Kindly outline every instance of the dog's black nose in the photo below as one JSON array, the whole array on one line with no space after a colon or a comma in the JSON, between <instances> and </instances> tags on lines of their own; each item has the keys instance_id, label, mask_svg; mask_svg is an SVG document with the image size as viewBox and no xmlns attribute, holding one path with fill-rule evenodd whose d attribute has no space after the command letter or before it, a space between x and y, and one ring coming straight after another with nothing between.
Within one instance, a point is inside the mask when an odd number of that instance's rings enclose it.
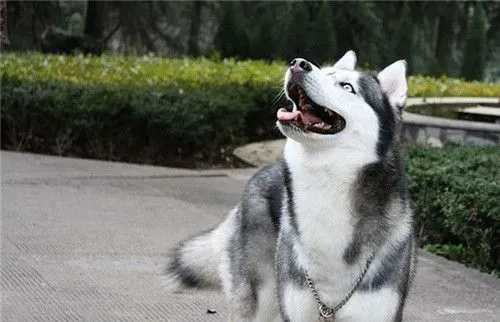
<instances>
[{"instance_id":1,"label":"dog's black nose","mask_svg":"<svg viewBox=\"0 0 500 322\"><path fill-rule=\"evenodd\" d=\"M311 71L312 69L312 65L307 61L301 58L295 58L297 59L293 59L290 63L290 66L295 70L303 70L307 72Z\"/></svg>"}]
</instances>

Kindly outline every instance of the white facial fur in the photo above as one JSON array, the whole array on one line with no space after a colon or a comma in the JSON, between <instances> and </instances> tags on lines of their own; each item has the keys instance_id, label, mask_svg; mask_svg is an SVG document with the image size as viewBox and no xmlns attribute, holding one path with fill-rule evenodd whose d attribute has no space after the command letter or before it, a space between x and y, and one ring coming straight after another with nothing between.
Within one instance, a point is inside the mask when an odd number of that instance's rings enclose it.
<instances>
[{"instance_id":1,"label":"white facial fur","mask_svg":"<svg viewBox=\"0 0 500 322\"><path fill-rule=\"evenodd\" d=\"M354 70L356 59L354 52L349 51L333 66L320 69L312 65L312 71L303 74L295 80L306 92L311 99L318 104L334 111L343 117L346 121L346 128L337 134L327 135L301 131L291 126L283 126L280 122L276 123L284 135L308 147L315 147L321 150L328 149L337 149L361 150L365 153L375 154L376 145L378 138L378 120L376 114L360 95L351 93L344 89L339 83L350 83L357 94L359 90L357 85L360 73ZM293 76L289 69L285 76L285 88ZM294 110L298 109L294 105Z\"/></svg>"},{"instance_id":2,"label":"white facial fur","mask_svg":"<svg viewBox=\"0 0 500 322\"><path fill-rule=\"evenodd\" d=\"M284 84L285 88L292 78L304 89L309 97L316 103L332 110L341 115L346 121L346 128L338 133L330 135L324 135L311 132L304 132L290 125L285 126L278 122L278 126L284 135L304 145L321 148L358 148L369 152L374 151L378 140L379 126L377 115L374 111L359 93L358 82L362 74L354 70L356 62L356 55L353 51L349 51L332 66L320 69L312 65L312 71L293 75L290 69L286 71ZM377 75L381 90L385 93L390 104L399 115L407 99L406 63L403 59L388 66ZM347 83L351 85L357 94L353 94L342 88L341 83ZM294 103L293 110L297 109Z\"/></svg>"}]
</instances>

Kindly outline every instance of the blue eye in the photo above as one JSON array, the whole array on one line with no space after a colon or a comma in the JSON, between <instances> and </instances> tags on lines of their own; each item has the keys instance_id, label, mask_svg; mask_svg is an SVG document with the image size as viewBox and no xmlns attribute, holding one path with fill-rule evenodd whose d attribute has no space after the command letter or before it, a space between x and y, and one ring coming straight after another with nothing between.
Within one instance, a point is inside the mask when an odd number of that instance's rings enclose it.
<instances>
[{"instance_id":1,"label":"blue eye","mask_svg":"<svg viewBox=\"0 0 500 322\"><path fill-rule=\"evenodd\" d=\"M338 84L343 87L342 88L349 92L353 94L357 94L356 93L352 85L348 83L343 82L343 83Z\"/></svg>"}]
</instances>

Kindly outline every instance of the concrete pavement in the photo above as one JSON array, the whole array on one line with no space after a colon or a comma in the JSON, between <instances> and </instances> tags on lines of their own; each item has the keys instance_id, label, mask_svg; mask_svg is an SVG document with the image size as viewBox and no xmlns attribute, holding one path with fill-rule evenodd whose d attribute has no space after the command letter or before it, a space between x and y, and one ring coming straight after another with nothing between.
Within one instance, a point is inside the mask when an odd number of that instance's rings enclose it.
<instances>
[{"instance_id":1,"label":"concrete pavement","mask_svg":"<svg viewBox=\"0 0 500 322\"><path fill-rule=\"evenodd\" d=\"M243 184L256 169L195 171L6 152L2 150L1 284L2 302L1 321L222 321L226 318L226 306L220 292L203 291L174 294L166 290L162 284L161 274L165 264L167 251L180 239L219 222L226 212L239 198ZM500 321L500 280L422 251L419 257L417 276L406 310L406 321ZM207 314L207 309L216 310L216 314Z\"/></svg>"}]
</instances>

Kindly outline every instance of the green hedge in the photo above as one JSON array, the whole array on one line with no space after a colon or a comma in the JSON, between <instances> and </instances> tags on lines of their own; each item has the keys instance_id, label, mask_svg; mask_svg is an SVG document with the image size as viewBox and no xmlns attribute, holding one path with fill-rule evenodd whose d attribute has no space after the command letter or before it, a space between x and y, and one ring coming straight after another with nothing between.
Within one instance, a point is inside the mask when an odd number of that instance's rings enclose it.
<instances>
[{"instance_id":1,"label":"green hedge","mask_svg":"<svg viewBox=\"0 0 500 322\"><path fill-rule=\"evenodd\" d=\"M63 56L32 53L16 54L1 54L2 110L2 148L104 159L174 165L187 158L192 158L191 162L204 161L209 163L222 162L227 158L232 147L249 141L280 137L275 125L275 110L287 103L279 96L286 66L283 62L268 63L261 61L210 60L205 58L193 59L167 59L154 57L84 56ZM410 78L410 95L427 95L500 96L500 84L467 83L445 78L439 79L418 76Z\"/></svg>"},{"instance_id":2,"label":"green hedge","mask_svg":"<svg viewBox=\"0 0 500 322\"><path fill-rule=\"evenodd\" d=\"M180 96L177 91L165 90L160 94L140 88L127 88L112 86L81 86L68 83L47 83L43 84L4 77L2 81L2 147L9 149L63 155L69 155L103 159L175 165L178 158L193 155L200 160L205 160L219 156L220 148L226 143L238 143L237 134L241 132L244 122L239 109L234 107L229 96L214 96L208 101L203 93L194 91L185 96Z\"/></svg>"},{"instance_id":3,"label":"green hedge","mask_svg":"<svg viewBox=\"0 0 500 322\"><path fill-rule=\"evenodd\" d=\"M232 60L225 62L214 62L206 59L190 60L172 60L147 57L78 57L31 54L17 55L2 55L1 67L2 95L2 148L104 159L186 166L182 162L188 159L189 164L200 162L207 164L223 162L229 157L231 148L250 140L274 137L278 134L274 128L276 107L283 103L276 99L280 91L280 81L270 76L282 74L285 68L283 64L267 64L263 62L237 62ZM270 69L277 71L272 75L268 73Z\"/></svg>"},{"instance_id":4,"label":"green hedge","mask_svg":"<svg viewBox=\"0 0 500 322\"><path fill-rule=\"evenodd\" d=\"M286 64L279 62L267 63L263 61L236 61L232 59L218 60L212 60L204 58L192 59L168 59L149 56L136 57L132 56L68 56L33 53L2 54L0 65L3 76L13 77L23 80L43 82L53 81L83 85L103 85L144 87L161 91L166 88L183 92L192 89L209 91L215 88L230 87L236 90L248 86L274 91L274 96L281 90L283 74L286 68ZM443 76L438 79L426 76L409 76L409 96L421 97L442 96L477 96L500 97L500 83L467 82Z\"/></svg>"},{"instance_id":5,"label":"green hedge","mask_svg":"<svg viewBox=\"0 0 500 322\"><path fill-rule=\"evenodd\" d=\"M421 243L426 249L449 258L497 275L500 271L500 157L499 147L476 147L472 146L456 147L448 147L437 149L413 146L405 149L406 165L410 189L415 211L419 215L421 222Z\"/></svg>"}]
</instances>

